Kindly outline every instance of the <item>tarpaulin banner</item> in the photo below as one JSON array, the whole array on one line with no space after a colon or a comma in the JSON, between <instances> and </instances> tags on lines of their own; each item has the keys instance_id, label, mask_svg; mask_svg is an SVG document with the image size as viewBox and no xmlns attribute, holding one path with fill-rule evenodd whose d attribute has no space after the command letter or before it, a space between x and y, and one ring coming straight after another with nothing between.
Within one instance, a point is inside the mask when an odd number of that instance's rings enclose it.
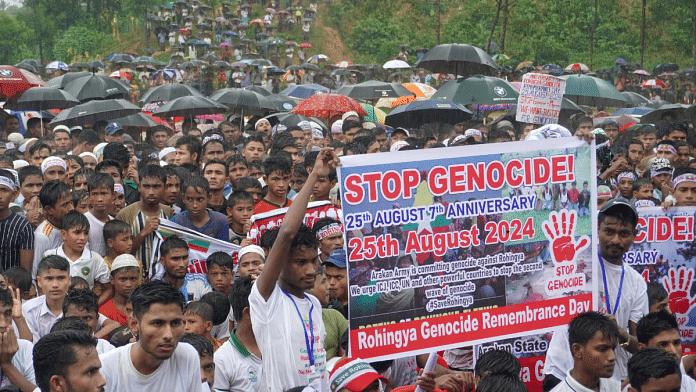
<instances>
[{"instance_id":1,"label":"tarpaulin banner","mask_svg":"<svg viewBox=\"0 0 696 392\"><path fill-rule=\"evenodd\" d=\"M638 231L634 244L624 256L623 261L639 272L647 282L657 282L663 285L669 295L669 307L676 317L681 331L684 352L691 353L696 341L696 295L694 291L696 256L696 243L694 243L694 224L696 207L673 207L665 211L658 207L638 208L639 219L637 226Z\"/></svg>"},{"instance_id":2,"label":"tarpaulin banner","mask_svg":"<svg viewBox=\"0 0 696 392\"><path fill-rule=\"evenodd\" d=\"M592 254L596 254L591 218L594 204L595 161L591 146L574 137L533 142L520 142L342 157L339 172L349 273L350 357L387 359L529 335L566 324L576 315L595 308Z\"/></svg>"},{"instance_id":3,"label":"tarpaulin banner","mask_svg":"<svg viewBox=\"0 0 696 392\"><path fill-rule=\"evenodd\" d=\"M280 226L289 207L286 207L259 214L253 215L250 219L252 223L249 236L254 244L259 245L261 235L267 231ZM311 228L314 222L318 219L326 217L337 219L342 221L343 218L341 208L333 206L331 202L327 201L309 202L303 223Z\"/></svg>"}]
</instances>

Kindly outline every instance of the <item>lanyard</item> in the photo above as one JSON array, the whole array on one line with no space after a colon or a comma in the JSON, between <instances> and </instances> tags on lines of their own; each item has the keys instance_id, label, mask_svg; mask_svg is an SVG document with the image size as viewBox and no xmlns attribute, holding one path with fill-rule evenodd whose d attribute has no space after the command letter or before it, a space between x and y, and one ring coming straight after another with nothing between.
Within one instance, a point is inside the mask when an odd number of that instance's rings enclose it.
<instances>
[{"instance_id":1,"label":"lanyard","mask_svg":"<svg viewBox=\"0 0 696 392\"><path fill-rule=\"evenodd\" d=\"M313 329L312 312L314 308L314 304L310 299L311 306L309 312L309 321L310 336L309 337L307 333L307 329L303 318L295 301L290 294L281 288L281 290L292 302L296 310L301 322L303 328L310 366L314 366L315 361L313 347L314 349L314 338ZM308 296L304 293L304 298L309 300ZM310 342L310 337L311 335L311 345Z\"/></svg>"},{"instance_id":2,"label":"lanyard","mask_svg":"<svg viewBox=\"0 0 696 392\"><path fill-rule=\"evenodd\" d=\"M613 313L610 304L609 295L605 270L603 258L598 254L602 271L605 295L605 300L608 313L615 314L618 308L620 299L621 298L623 282L624 282L625 268L622 263L622 270L618 292Z\"/></svg>"}]
</instances>

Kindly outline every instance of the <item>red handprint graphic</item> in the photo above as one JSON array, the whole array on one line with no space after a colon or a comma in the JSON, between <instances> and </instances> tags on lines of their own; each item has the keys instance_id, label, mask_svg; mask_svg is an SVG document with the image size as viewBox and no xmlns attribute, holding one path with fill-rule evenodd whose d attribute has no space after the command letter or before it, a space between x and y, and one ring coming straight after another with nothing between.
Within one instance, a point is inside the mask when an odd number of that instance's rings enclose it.
<instances>
[{"instance_id":1,"label":"red handprint graphic","mask_svg":"<svg viewBox=\"0 0 696 392\"><path fill-rule=\"evenodd\" d=\"M690 268L680 267L678 269L670 268L667 276L663 278L663 285L669 294L669 304L670 308L673 313L686 314L696 301L696 300L689 297L689 293L694 277L694 270Z\"/></svg>"},{"instance_id":2,"label":"red handprint graphic","mask_svg":"<svg viewBox=\"0 0 696 392\"><path fill-rule=\"evenodd\" d=\"M576 242L574 237L577 214L576 211L570 211L563 209L557 212L553 210L549 216L549 220L543 222L542 226L544 233L549 240L551 249L551 254L554 261L558 263L572 262L575 258L576 254L588 246L590 243L588 236L583 236Z\"/></svg>"}]
</instances>

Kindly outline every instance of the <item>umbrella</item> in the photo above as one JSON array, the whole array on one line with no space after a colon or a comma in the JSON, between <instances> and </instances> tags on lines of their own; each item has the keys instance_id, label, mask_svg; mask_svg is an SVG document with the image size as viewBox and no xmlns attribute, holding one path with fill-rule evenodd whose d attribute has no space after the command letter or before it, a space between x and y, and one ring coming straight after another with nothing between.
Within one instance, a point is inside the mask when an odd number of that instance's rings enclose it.
<instances>
[{"instance_id":1,"label":"umbrella","mask_svg":"<svg viewBox=\"0 0 696 392\"><path fill-rule=\"evenodd\" d=\"M342 95L329 93L327 94L319 94L311 96L303 101L294 108L291 112L307 116L314 117L326 118L330 119L337 115L341 115L350 111L355 111L361 116L368 115L356 100Z\"/></svg>"},{"instance_id":2,"label":"umbrella","mask_svg":"<svg viewBox=\"0 0 696 392\"><path fill-rule=\"evenodd\" d=\"M209 98L218 103L226 106L230 109L234 111L240 110L249 115L259 114L263 114L267 112L276 110L275 106L264 96L253 91L239 88L225 88L217 91Z\"/></svg>"},{"instance_id":3,"label":"umbrella","mask_svg":"<svg viewBox=\"0 0 696 392\"><path fill-rule=\"evenodd\" d=\"M335 66L341 68L346 68L351 65L353 65L353 63L348 61L342 61L337 63L336 62Z\"/></svg>"},{"instance_id":4,"label":"umbrella","mask_svg":"<svg viewBox=\"0 0 696 392\"><path fill-rule=\"evenodd\" d=\"M279 112L281 113L276 113L263 117L266 119L273 125L280 123L288 127L297 126L300 122L305 121L313 121L322 127L326 131L330 130L320 119L313 117L309 117L302 115L289 112Z\"/></svg>"},{"instance_id":5,"label":"umbrella","mask_svg":"<svg viewBox=\"0 0 696 392\"><path fill-rule=\"evenodd\" d=\"M283 95L277 94L273 94L266 97L269 102L275 107L276 111L282 112L285 111L289 111L293 109L301 100L291 97Z\"/></svg>"},{"instance_id":6,"label":"umbrella","mask_svg":"<svg viewBox=\"0 0 696 392\"><path fill-rule=\"evenodd\" d=\"M659 73L658 77L664 79L674 79L679 77L679 75L677 73L673 72L665 72L660 74Z\"/></svg>"},{"instance_id":7,"label":"umbrella","mask_svg":"<svg viewBox=\"0 0 696 392\"><path fill-rule=\"evenodd\" d=\"M46 85L37 75L26 70L7 65L0 65L0 95L9 98L17 94L25 91L32 87L42 87Z\"/></svg>"},{"instance_id":8,"label":"umbrella","mask_svg":"<svg viewBox=\"0 0 696 392\"><path fill-rule=\"evenodd\" d=\"M223 31L223 35L230 36L238 36L238 34L234 31L229 30L224 32Z\"/></svg>"},{"instance_id":9,"label":"umbrella","mask_svg":"<svg viewBox=\"0 0 696 392\"><path fill-rule=\"evenodd\" d=\"M319 67L313 64L309 63L304 63L299 66L306 70L309 70L319 72L321 71Z\"/></svg>"},{"instance_id":10,"label":"umbrella","mask_svg":"<svg viewBox=\"0 0 696 392\"><path fill-rule=\"evenodd\" d=\"M255 19L250 22L251 25L257 25L261 26L264 25L264 24L263 20L259 19Z\"/></svg>"},{"instance_id":11,"label":"umbrella","mask_svg":"<svg viewBox=\"0 0 696 392\"><path fill-rule=\"evenodd\" d=\"M646 76L650 76L651 74L647 71L640 69L632 72L633 74Z\"/></svg>"},{"instance_id":12,"label":"umbrella","mask_svg":"<svg viewBox=\"0 0 696 392\"><path fill-rule=\"evenodd\" d=\"M166 26L167 30L172 31L176 31L182 28L181 27L181 26L177 24L169 24L171 25Z\"/></svg>"},{"instance_id":13,"label":"umbrella","mask_svg":"<svg viewBox=\"0 0 696 392\"><path fill-rule=\"evenodd\" d=\"M129 63L133 61L133 56L129 54L116 54L112 56L109 56L108 60L112 62L113 63Z\"/></svg>"},{"instance_id":14,"label":"umbrella","mask_svg":"<svg viewBox=\"0 0 696 392\"><path fill-rule=\"evenodd\" d=\"M533 66L533 62L529 61L524 61L520 63L519 63L515 69L516 70L521 70L524 68L525 68Z\"/></svg>"},{"instance_id":15,"label":"umbrella","mask_svg":"<svg viewBox=\"0 0 696 392\"><path fill-rule=\"evenodd\" d=\"M581 75L573 75L561 76L559 77L566 80L565 97L579 105L585 105L594 107L601 106L625 106L626 100L614 86L614 85L602 79L590 76L579 74Z\"/></svg>"},{"instance_id":16,"label":"umbrella","mask_svg":"<svg viewBox=\"0 0 696 392\"><path fill-rule=\"evenodd\" d=\"M38 69L43 68L43 66L42 62L36 59L25 59L21 61L23 62L21 63L26 63L31 65L35 68Z\"/></svg>"},{"instance_id":17,"label":"umbrella","mask_svg":"<svg viewBox=\"0 0 696 392\"><path fill-rule=\"evenodd\" d=\"M38 71L36 67L35 67L31 64L23 62L21 62L14 65L17 68L26 70L33 73L37 73Z\"/></svg>"},{"instance_id":18,"label":"umbrella","mask_svg":"<svg viewBox=\"0 0 696 392\"><path fill-rule=\"evenodd\" d=\"M304 99L317 94L327 93L330 91L327 88L317 84L304 84L302 85L298 85L290 86L280 92L280 94L288 96L300 98Z\"/></svg>"},{"instance_id":19,"label":"umbrella","mask_svg":"<svg viewBox=\"0 0 696 392\"><path fill-rule=\"evenodd\" d=\"M145 103L169 101L186 96L190 96L203 97L203 94L193 87L184 84L176 83L166 84L152 88L145 93L140 99L140 103Z\"/></svg>"},{"instance_id":20,"label":"umbrella","mask_svg":"<svg viewBox=\"0 0 696 392\"><path fill-rule=\"evenodd\" d=\"M313 22L313 19L311 18L303 18L302 17L301 22L306 23Z\"/></svg>"},{"instance_id":21,"label":"umbrella","mask_svg":"<svg viewBox=\"0 0 696 392\"><path fill-rule=\"evenodd\" d=\"M362 119L365 121L371 122L376 124L385 125L386 113L380 109L376 108L372 105L365 103L360 103L360 104L366 112L368 114Z\"/></svg>"},{"instance_id":22,"label":"umbrella","mask_svg":"<svg viewBox=\"0 0 696 392\"><path fill-rule=\"evenodd\" d=\"M589 72L589 68L587 65L580 63L574 63L569 65L564 69L567 71L572 71Z\"/></svg>"},{"instance_id":23,"label":"umbrella","mask_svg":"<svg viewBox=\"0 0 696 392\"><path fill-rule=\"evenodd\" d=\"M89 63L88 64L90 69L107 69L108 67L103 61L99 60L95 60Z\"/></svg>"},{"instance_id":24,"label":"umbrella","mask_svg":"<svg viewBox=\"0 0 696 392\"><path fill-rule=\"evenodd\" d=\"M187 35L191 33L190 32L188 29L182 28L184 29L180 29L177 31L181 34Z\"/></svg>"},{"instance_id":25,"label":"umbrella","mask_svg":"<svg viewBox=\"0 0 696 392\"><path fill-rule=\"evenodd\" d=\"M559 66L555 64L546 64L542 66L540 70L544 72L547 72L559 75L563 73L564 69Z\"/></svg>"},{"instance_id":26,"label":"umbrella","mask_svg":"<svg viewBox=\"0 0 696 392\"><path fill-rule=\"evenodd\" d=\"M656 66L655 66L651 74L658 75L665 72L675 72L679 70L679 66L675 64L671 63L663 63Z\"/></svg>"},{"instance_id":27,"label":"umbrella","mask_svg":"<svg viewBox=\"0 0 696 392\"><path fill-rule=\"evenodd\" d=\"M91 76L92 74L91 72L87 72L83 71L84 72L70 72L60 76L50 79L47 83L47 87L53 87L62 89L70 82L78 78L85 76Z\"/></svg>"},{"instance_id":28,"label":"umbrella","mask_svg":"<svg viewBox=\"0 0 696 392\"><path fill-rule=\"evenodd\" d=\"M84 103L65 110L61 112L51 121L51 125L66 125L71 126L76 125L93 124L98 121L103 120L107 121L117 118L141 112L141 108L123 99L109 99L107 100L95 100Z\"/></svg>"},{"instance_id":29,"label":"umbrella","mask_svg":"<svg viewBox=\"0 0 696 392\"><path fill-rule=\"evenodd\" d=\"M266 75L271 76L276 76L285 75L287 71L277 68L273 67L275 68L271 68L266 71Z\"/></svg>"},{"instance_id":30,"label":"umbrella","mask_svg":"<svg viewBox=\"0 0 696 392\"><path fill-rule=\"evenodd\" d=\"M380 82L380 81L371 80L360 84L345 86L340 88L337 93L356 99L365 100L376 100L380 98L407 96L415 95L401 84Z\"/></svg>"},{"instance_id":31,"label":"umbrella","mask_svg":"<svg viewBox=\"0 0 696 392\"><path fill-rule=\"evenodd\" d=\"M244 87L243 89L255 92L263 96L268 96L272 95L271 92L264 88L260 86L255 85L251 85L251 86Z\"/></svg>"},{"instance_id":32,"label":"umbrella","mask_svg":"<svg viewBox=\"0 0 696 392\"><path fill-rule=\"evenodd\" d=\"M228 62L224 61L216 61L211 64L211 66L217 67L223 69L230 69L233 67Z\"/></svg>"},{"instance_id":33,"label":"umbrella","mask_svg":"<svg viewBox=\"0 0 696 392\"><path fill-rule=\"evenodd\" d=\"M584 110L579 106L573 102L566 98L563 98L561 104L561 108L559 116L561 118L569 118L573 115L581 113L584 113ZM516 106L511 109L504 115L498 118L495 122L506 120L516 123L515 116L516 118L516 111L517 107Z\"/></svg>"},{"instance_id":34,"label":"umbrella","mask_svg":"<svg viewBox=\"0 0 696 392\"><path fill-rule=\"evenodd\" d=\"M322 54L318 54L313 56L312 56L306 61L309 63L314 63L325 62L331 59L327 56Z\"/></svg>"},{"instance_id":35,"label":"umbrella","mask_svg":"<svg viewBox=\"0 0 696 392\"><path fill-rule=\"evenodd\" d=\"M486 104L488 105L510 103L517 103L517 99L519 95L516 89L508 82L499 78L481 75L476 75L469 78L452 80L446 83L433 95L431 99L444 99L465 105L474 104Z\"/></svg>"},{"instance_id":36,"label":"umbrella","mask_svg":"<svg viewBox=\"0 0 696 392\"><path fill-rule=\"evenodd\" d=\"M510 60L510 57L508 55L504 54L496 54L492 56L492 59L495 61L502 60L506 61Z\"/></svg>"},{"instance_id":37,"label":"umbrella","mask_svg":"<svg viewBox=\"0 0 696 392\"><path fill-rule=\"evenodd\" d=\"M621 93L626 99L629 107L630 106L637 106L644 105L650 102L651 101L647 98L637 93L633 92L621 92Z\"/></svg>"},{"instance_id":38,"label":"umbrella","mask_svg":"<svg viewBox=\"0 0 696 392\"><path fill-rule=\"evenodd\" d=\"M125 72L122 70L118 70L113 72L108 76L112 78L116 78L121 79L119 78L133 79L133 78L129 73Z\"/></svg>"},{"instance_id":39,"label":"umbrella","mask_svg":"<svg viewBox=\"0 0 696 392\"><path fill-rule=\"evenodd\" d=\"M270 66L274 65L268 60L264 59L255 59L249 63L249 65L254 66L262 67L266 66Z\"/></svg>"},{"instance_id":40,"label":"umbrella","mask_svg":"<svg viewBox=\"0 0 696 392\"><path fill-rule=\"evenodd\" d=\"M666 88L666 85L661 81L657 79L649 79L640 84L641 87L648 88Z\"/></svg>"},{"instance_id":41,"label":"umbrella","mask_svg":"<svg viewBox=\"0 0 696 392\"><path fill-rule=\"evenodd\" d=\"M220 59L216 56L210 53L208 53L200 58L200 60L211 62L214 62L219 60Z\"/></svg>"},{"instance_id":42,"label":"umbrella","mask_svg":"<svg viewBox=\"0 0 696 392\"><path fill-rule=\"evenodd\" d=\"M276 14L276 10L272 8L267 8L263 11L270 14Z\"/></svg>"},{"instance_id":43,"label":"umbrella","mask_svg":"<svg viewBox=\"0 0 696 392\"><path fill-rule=\"evenodd\" d=\"M45 68L47 70L61 70L68 71L69 69L67 64L63 62L57 61L53 61L48 64Z\"/></svg>"},{"instance_id":44,"label":"umbrella","mask_svg":"<svg viewBox=\"0 0 696 392\"><path fill-rule=\"evenodd\" d=\"M208 24L202 23L201 24L197 24L196 27L200 30L204 30L208 31L212 30L212 26Z\"/></svg>"},{"instance_id":45,"label":"umbrella","mask_svg":"<svg viewBox=\"0 0 696 392\"><path fill-rule=\"evenodd\" d=\"M32 87L21 94L18 99L14 99L4 105L4 109L8 109L18 111L40 111L50 109L65 109L79 104L78 100L68 93L57 88L49 87Z\"/></svg>"},{"instance_id":46,"label":"umbrella","mask_svg":"<svg viewBox=\"0 0 696 392\"><path fill-rule=\"evenodd\" d=\"M227 21L224 17L216 17L214 20L215 22L224 24L228 22Z\"/></svg>"},{"instance_id":47,"label":"umbrella","mask_svg":"<svg viewBox=\"0 0 696 392\"><path fill-rule=\"evenodd\" d=\"M137 113L127 116L112 120L113 122L117 122L125 127L151 127L156 126L159 124L149 116L143 113Z\"/></svg>"},{"instance_id":48,"label":"umbrella","mask_svg":"<svg viewBox=\"0 0 696 392\"><path fill-rule=\"evenodd\" d=\"M490 74L497 70L497 66L494 61L484 50L477 47L465 44L443 44L435 47L426 52L420 60L416 63L415 67L427 69L434 73L443 73L467 76L475 74Z\"/></svg>"},{"instance_id":49,"label":"umbrella","mask_svg":"<svg viewBox=\"0 0 696 392\"><path fill-rule=\"evenodd\" d=\"M347 69L339 68L340 69L336 69L329 74L333 76L339 75L337 76L349 76L351 73L351 71Z\"/></svg>"},{"instance_id":50,"label":"umbrella","mask_svg":"<svg viewBox=\"0 0 696 392\"><path fill-rule=\"evenodd\" d=\"M674 122L684 120L688 120L687 113L686 109L690 106L686 105L678 104L666 104L668 105L663 105L656 109L644 115L640 118L640 122L644 124L653 124L663 119L664 116L668 115L672 119L669 121Z\"/></svg>"},{"instance_id":51,"label":"umbrella","mask_svg":"<svg viewBox=\"0 0 696 392\"><path fill-rule=\"evenodd\" d=\"M432 97L438 90L429 85L421 83L403 83L404 87L414 94L414 96L406 96L395 98L382 98L378 100L375 106L378 107L385 107L392 108L417 100L423 100Z\"/></svg>"},{"instance_id":52,"label":"umbrella","mask_svg":"<svg viewBox=\"0 0 696 392\"><path fill-rule=\"evenodd\" d=\"M468 120L472 118L473 113L462 105L448 100L444 100L428 99L430 100L416 101L400 106L391 111L386 117L385 121L387 126L398 127L417 128L424 124L435 123L445 123L454 124Z\"/></svg>"},{"instance_id":53,"label":"umbrella","mask_svg":"<svg viewBox=\"0 0 696 392\"><path fill-rule=\"evenodd\" d=\"M387 62L383 65L384 70L385 69L394 69L407 68L411 68L409 64L407 62L400 60L391 60Z\"/></svg>"},{"instance_id":54,"label":"umbrella","mask_svg":"<svg viewBox=\"0 0 696 392\"><path fill-rule=\"evenodd\" d=\"M242 9L251 9L252 7L252 6L248 4L244 4L239 7Z\"/></svg>"},{"instance_id":55,"label":"umbrella","mask_svg":"<svg viewBox=\"0 0 696 392\"><path fill-rule=\"evenodd\" d=\"M312 48L313 46L311 44L307 43L302 43L297 46L300 48L306 49L308 48Z\"/></svg>"},{"instance_id":56,"label":"umbrella","mask_svg":"<svg viewBox=\"0 0 696 392\"><path fill-rule=\"evenodd\" d=\"M639 117L644 115L653 111L654 109L649 107L643 106L636 106L638 107L621 108L612 113L617 116L623 115L627 115ZM626 93L621 93L624 94Z\"/></svg>"},{"instance_id":57,"label":"umbrella","mask_svg":"<svg viewBox=\"0 0 696 392\"><path fill-rule=\"evenodd\" d=\"M232 45L231 44L226 42L222 42L220 45L220 47L232 47Z\"/></svg>"},{"instance_id":58,"label":"umbrella","mask_svg":"<svg viewBox=\"0 0 696 392\"><path fill-rule=\"evenodd\" d=\"M118 80L105 75L93 74L80 77L66 84L63 89L82 102L88 101L94 99L120 98L125 97L129 94L130 86Z\"/></svg>"},{"instance_id":59,"label":"umbrella","mask_svg":"<svg viewBox=\"0 0 696 392\"><path fill-rule=\"evenodd\" d=\"M671 104L670 102L663 100L652 100L647 104L645 106L653 109L657 109L663 106Z\"/></svg>"},{"instance_id":60,"label":"umbrella","mask_svg":"<svg viewBox=\"0 0 696 392\"><path fill-rule=\"evenodd\" d=\"M133 64L138 65L152 65L154 66L159 65L163 65L163 63L159 61L152 57L146 56L142 56L135 58L132 62Z\"/></svg>"},{"instance_id":61,"label":"umbrella","mask_svg":"<svg viewBox=\"0 0 696 392\"><path fill-rule=\"evenodd\" d=\"M192 117L198 115L224 113L230 110L226 106L204 97L200 96L184 96L167 102L167 103L159 107L153 114L153 116L162 117Z\"/></svg>"}]
</instances>

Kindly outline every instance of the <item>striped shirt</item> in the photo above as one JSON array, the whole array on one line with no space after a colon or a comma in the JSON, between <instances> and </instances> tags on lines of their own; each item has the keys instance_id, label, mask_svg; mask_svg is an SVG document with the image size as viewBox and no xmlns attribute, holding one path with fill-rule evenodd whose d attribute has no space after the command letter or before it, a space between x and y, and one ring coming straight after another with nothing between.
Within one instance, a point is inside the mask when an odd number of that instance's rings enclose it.
<instances>
[{"instance_id":1,"label":"striped shirt","mask_svg":"<svg viewBox=\"0 0 696 392\"><path fill-rule=\"evenodd\" d=\"M139 203L134 203L124 208L118 213L116 218L125 222L131 226L134 238L144 229L148 216L142 212ZM150 272L152 260L153 244L155 233L153 232L144 239L140 246L133 254L138 260L141 260L144 268L143 272L143 276L147 278ZM169 219L172 215L171 208L161 203L160 206L159 219Z\"/></svg>"},{"instance_id":2,"label":"striped shirt","mask_svg":"<svg viewBox=\"0 0 696 392\"><path fill-rule=\"evenodd\" d=\"M11 213L8 217L0 222L0 267L4 271L15 266L20 266L20 250L29 250L33 249L34 243L34 233L33 228L29 222L23 217L15 213Z\"/></svg>"}]
</instances>

